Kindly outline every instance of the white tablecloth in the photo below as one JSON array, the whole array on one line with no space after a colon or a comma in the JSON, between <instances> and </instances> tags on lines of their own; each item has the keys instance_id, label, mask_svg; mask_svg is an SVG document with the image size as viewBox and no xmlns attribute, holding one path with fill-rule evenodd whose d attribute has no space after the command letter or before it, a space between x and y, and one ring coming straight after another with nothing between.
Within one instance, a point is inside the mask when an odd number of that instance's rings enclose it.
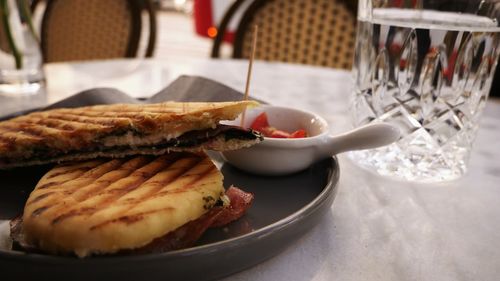
<instances>
[{"instance_id":1,"label":"white tablecloth","mask_svg":"<svg viewBox=\"0 0 500 281\"><path fill-rule=\"evenodd\" d=\"M344 155L340 156L341 175L339 185L339 191L331 210L317 226L298 242L280 255L257 266L227 278L227 280L434 280L500 280L500 103L489 100L472 155L468 174L459 180L438 184L420 184L404 182L381 177L359 168ZM115 87L135 97L150 96L166 86L181 74L200 75L219 81L243 92L245 82L247 65L245 61L180 59L173 61L152 60L123 60L87 63L59 64L50 64L45 67L48 81L47 102L53 102L85 89L104 86ZM348 72L330 69L274 63L257 62L254 66L251 90L251 95L274 104L287 105L317 112L327 119L332 128L332 132L340 132L349 127L347 120L351 78Z\"/></svg>"}]
</instances>

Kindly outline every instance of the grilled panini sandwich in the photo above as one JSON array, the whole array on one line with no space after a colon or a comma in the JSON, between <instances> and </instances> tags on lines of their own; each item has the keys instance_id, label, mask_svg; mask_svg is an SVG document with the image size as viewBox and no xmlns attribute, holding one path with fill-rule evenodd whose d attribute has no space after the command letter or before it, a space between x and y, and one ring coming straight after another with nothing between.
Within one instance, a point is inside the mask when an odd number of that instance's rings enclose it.
<instances>
[{"instance_id":1,"label":"grilled panini sandwich","mask_svg":"<svg viewBox=\"0 0 500 281\"><path fill-rule=\"evenodd\" d=\"M0 169L73 160L93 159L99 157L123 157L129 155L145 154L158 155L171 151L229 150L252 145L262 138L255 132L232 126L219 125L219 121L235 119L247 106L254 106L258 103L251 101L239 102L197 103L187 103L171 102L143 105L120 104L58 109L37 112L0 122Z\"/></svg>"},{"instance_id":2,"label":"grilled panini sandwich","mask_svg":"<svg viewBox=\"0 0 500 281\"><path fill-rule=\"evenodd\" d=\"M11 223L13 239L26 249L35 249L54 254L75 254L80 257L84 257L95 254L109 254L133 252L157 252L187 247L194 243L210 225L220 226L240 217L251 203L253 196L231 187L226 194L222 184L223 176L206 154L170 153L161 156L139 156L116 159L100 159L57 166L47 173L39 182L26 203L22 220L16 220Z\"/></svg>"}]
</instances>

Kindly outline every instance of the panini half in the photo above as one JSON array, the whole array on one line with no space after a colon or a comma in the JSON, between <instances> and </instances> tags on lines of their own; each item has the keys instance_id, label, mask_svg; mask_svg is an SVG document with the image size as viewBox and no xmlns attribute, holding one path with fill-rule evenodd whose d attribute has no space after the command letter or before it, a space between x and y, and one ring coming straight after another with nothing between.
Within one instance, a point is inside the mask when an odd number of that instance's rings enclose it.
<instances>
[{"instance_id":1,"label":"panini half","mask_svg":"<svg viewBox=\"0 0 500 281\"><path fill-rule=\"evenodd\" d=\"M169 102L157 104L139 105L121 104L59 109L37 112L0 122L0 169L73 160L93 159L99 157L123 157L129 155L145 154L160 155L170 151L231 150L251 145L259 141L262 137L252 130L245 130L239 127L220 125L218 121L235 119L247 106L254 106L258 103L251 101L239 102L199 103L189 103Z\"/></svg>"},{"instance_id":2,"label":"panini half","mask_svg":"<svg viewBox=\"0 0 500 281\"><path fill-rule=\"evenodd\" d=\"M22 219L12 224L12 238L26 248L36 249L53 254L75 254L81 258L93 254L108 254L121 253L129 251L150 252L170 250L190 246L211 225L220 226L240 217L252 201L253 196L232 188L229 202L222 184L223 176L206 154L170 153L159 157L139 156L119 159L90 161L58 166L47 173L39 182L26 203Z\"/></svg>"}]
</instances>

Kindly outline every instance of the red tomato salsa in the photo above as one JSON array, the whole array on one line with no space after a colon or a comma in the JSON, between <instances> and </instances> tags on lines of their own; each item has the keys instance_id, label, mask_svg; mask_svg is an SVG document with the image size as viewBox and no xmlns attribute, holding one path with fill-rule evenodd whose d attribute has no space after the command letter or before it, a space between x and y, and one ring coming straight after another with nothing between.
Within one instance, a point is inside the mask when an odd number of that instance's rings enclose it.
<instances>
[{"instance_id":1,"label":"red tomato salsa","mask_svg":"<svg viewBox=\"0 0 500 281\"><path fill-rule=\"evenodd\" d=\"M307 133L304 129L300 129L293 132L287 132L273 127L269 124L266 112L262 112L262 113L258 115L252 123L250 128L261 133L264 137L279 138L303 138L307 137Z\"/></svg>"}]
</instances>

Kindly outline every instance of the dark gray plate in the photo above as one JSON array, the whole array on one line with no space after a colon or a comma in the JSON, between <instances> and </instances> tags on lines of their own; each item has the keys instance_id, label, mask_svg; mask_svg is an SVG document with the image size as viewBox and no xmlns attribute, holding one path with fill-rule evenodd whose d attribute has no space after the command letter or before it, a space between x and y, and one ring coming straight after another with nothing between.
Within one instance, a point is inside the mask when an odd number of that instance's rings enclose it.
<instances>
[{"instance_id":1,"label":"dark gray plate","mask_svg":"<svg viewBox=\"0 0 500 281\"><path fill-rule=\"evenodd\" d=\"M234 185L255 194L255 201L244 217L226 227L207 231L195 247L161 254L113 257L98 257L83 259L24 253L0 249L0 280L94 280L98 279L119 280L209 280L229 275L259 263L279 253L312 228L329 209L335 197L339 171L336 157L319 162L303 172L284 177L263 177L247 174L227 165L223 165L221 169L225 179L224 186ZM138 101L114 89L93 89L74 95L46 108L73 107L97 104L155 102L170 100L183 101L218 101L241 100L241 93L224 85L202 77L182 76L156 95L146 100ZM0 220L10 219L21 213L28 195L41 177L51 166L0 171ZM5 120L21 113L0 117Z\"/></svg>"},{"instance_id":2,"label":"dark gray plate","mask_svg":"<svg viewBox=\"0 0 500 281\"><path fill-rule=\"evenodd\" d=\"M247 174L228 165L223 165L221 170L225 177L224 182L226 186L233 185L255 194L255 202L244 217L224 228L212 229L206 232L195 247L165 253L133 256L99 257L83 259L24 253L10 250L0 250L0 275L3 280L26 280L30 279L45 280L93 280L97 279L122 280L210 280L226 276L257 264L279 253L316 225L321 217L329 210L336 194L339 171L336 157L319 162L303 172L284 177L263 177ZM49 167L41 167L0 172L0 219L9 219L21 212L28 194L40 177Z\"/></svg>"}]
</instances>

